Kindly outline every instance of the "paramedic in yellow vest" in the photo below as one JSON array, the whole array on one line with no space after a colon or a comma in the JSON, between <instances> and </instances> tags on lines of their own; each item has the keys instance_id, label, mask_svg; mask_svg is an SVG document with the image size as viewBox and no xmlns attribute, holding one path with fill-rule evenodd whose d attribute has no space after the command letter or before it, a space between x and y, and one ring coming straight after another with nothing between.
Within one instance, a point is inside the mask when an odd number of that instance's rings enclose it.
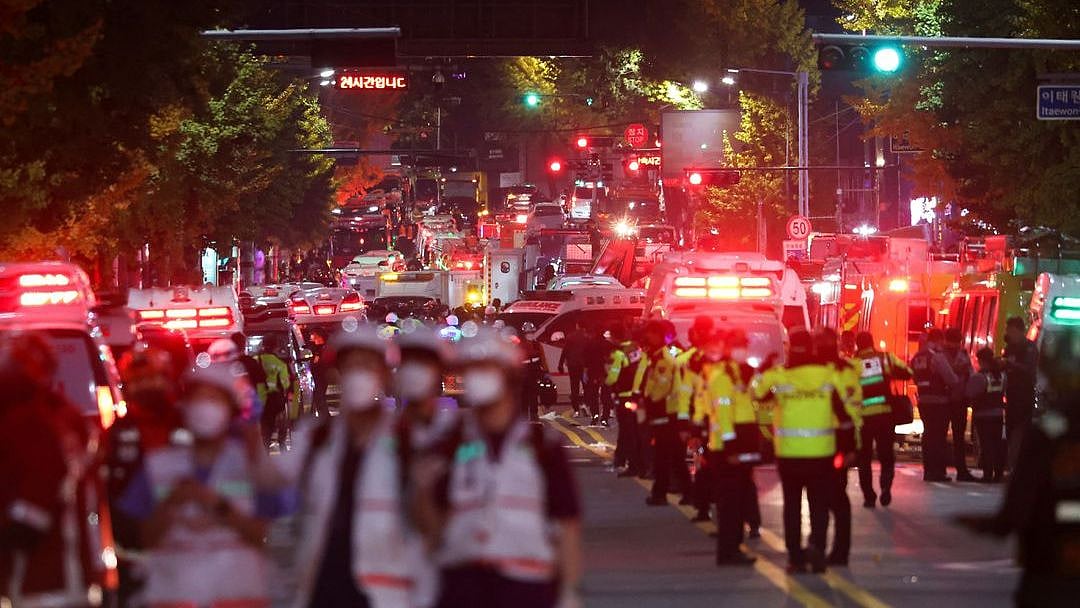
<instances>
[{"instance_id":1,"label":"paramedic in yellow vest","mask_svg":"<svg viewBox=\"0 0 1080 608\"><path fill-rule=\"evenodd\" d=\"M279 354L281 345L276 336L269 334L263 338L261 352L257 358L265 374L265 381L259 383L255 388L264 407L260 420L264 446L269 448L275 431L277 431L277 441L281 450L285 450L288 427L286 407L291 388L291 378L288 366Z\"/></svg>"},{"instance_id":2,"label":"paramedic in yellow vest","mask_svg":"<svg viewBox=\"0 0 1080 608\"><path fill-rule=\"evenodd\" d=\"M744 535L743 523L746 500L744 494L749 487L746 480L751 460L760 459L755 440L760 434L754 421L754 414L749 401L737 398L738 387L730 362L725 356L724 337L715 331L704 342L704 380L694 412L695 421L706 424L708 449L708 472L711 478L713 494L716 504L717 547L716 562L719 566L751 565L755 560L739 551ZM750 433L750 437L739 438L739 431Z\"/></svg>"},{"instance_id":3,"label":"paramedic in yellow vest","mask_svg":"<svg viewBox=\"0 0 1080 608\"><path fill-rule=\"evenodd\" d=\"M653 450L653 467L655 480L646 503L651 506L667 505L667 495L672 489L672 474L677 475L675 481L685 490L689 483L689 475L685 465L685 444L681 441L678 420L670 408L672 393L676 388L676 372L680 362L681 351L673 343L675 336L674 325L669 321L650 321L645 330L649 365L644 379L643 394L648 430L652 438Z\"/></svg>"},{"instance_id":4,"label":"paramedic in yellow vest","mask_svg":"<svg viewBox=\"0 0 1080 608\"><path fill-rule=\"evenodd\" d=\"M890 403L892 381L912 378L912 371L902 360L890 353L875 350L872 335L868 332L859 332L856 337L857 350L855 360L859 370L862 395L862 424L858 460L859 482L863 495L865 508L874 508L879 495L873 488L872 459L875 452L880 463L880 501L882 506L888 507L892 501L891 488L895 472L895 428Z\"/></svg>"},{"instance_id":5,"label":"paramedic in yellow vest","mask_svg":"<svg viewBox=\"0 0 1080 608\"><path fill-rule=\"evenodd\" d=\"M833 369L836 375L836 387L850 420L838 422L838 431L837 452L834 462L837 477L830 509L834 519L835 529L833 545L827 559L829 565L847 566L850 553L852 520L851 503L847 493L849 468L854 465L858 441L858 431L861 424L861 392L859 372L854 363L840 356L837 333L828 327L818 329L813 336L816 361Z\"/></svg>"},{"instance_id":6,"label":"paramedic in yellow vest","mask_svg":"<svg viewBox=\"0 0 1080 608\"><path fill-rule=\"evenodd\" d=\"M615 328L613 332L613 338L618 344L618 348L612 351L607 367L606 384L614 395L616 417L618 424L618 432L614 460L614 466L620 477L643 475L644 469L638 430L636 413L641 382L647 365L647 361L636 342L628 338L626 331L622 328Z\"/></svg>"},{"instance_id":7,"label":"paramedic in yellow vest","mask_svg":"<svg viewBox=\"0 0 1080 608\"><path fill-rule=\"evenodd\" d=\"M837 437L838 423L851 422L836 388L835 371L814 361L812 338L808 332L797 330L790 334L788 356L785 366L770 368L755 380L752 390L753 399L763 402L772 401L774 447L783 495L783 517L786 547L789 555L788 573L804 572L809 564L813 572L823 572L826 566L824 550L826 542L830 503L836 478L834 459L837 453ZM810 534L808 547L802 546L801 505L804 489L808 498L810 513Z\"/></svg>"},{"instance_id":8,"label":"paramedic in yellow vest","mask_svg":"<svg viewBox=\"0 0 1080 608\"><path fill-rule=\"evenodd\" d=\"M145 553L146 584L143 594L147 607L192 606L202 608L230 605L258 608L269 605L269 563L263 551L270 519L284 514L285 501L279 489L264 486L259 480L258 465L246 443L234 437L229 428L239 423L244 391L251 390L242 368L236 362L215 364L195 371L186 378L186 392L179 405L185 427L192 439L190 444L172 445L148 452L141 470L132 479L118 505L128 516L140 520Z\"/></svg>"},{"instance_id":9,"label":"paramedic in yellow vest","mask_svg":"<svg viewBox=\"0 0 1080 608\"><path fill-rule=\"evenodd\" d=\"M762 432L759 417L750 394L750 387L757 372L749 363L749 341L745 331L740 328L735 328L728 333L725 342L725 359L728 371L734 385L733 401L736 415L736 430L745 469L742 479L745 486L743 493L742 520L746 525L748 538L759 538L762 520L753 467L765 459L764 448L769 445L772 436Z\"/></svg>"},{"instance_id":10,"label":"paramedic in yellow vest","mask_svg":"<svg viewBox=\"0 0 1080 608\"><path fill-rule=\"evenodd\" d=\"M462 401L466 406L459 425L441 451L442 460L421 462L412 470L418 491L415 514L435 547L441 572L440 608L579 608L582 559L581 534L581 507L572 471L559 440L545 433L545 427L531 424L521 416L516 392L510 388L520 381L521 352L494 329L481 328L474 337L465 338L458 344L457 358L463 381Z\"/></svg>"},{"instance_id":11,"label":"paramedic in yellow vest","mask_svg":"<svg viewBox=\"0 0 1080 608\"><path fill-rule=\"evenodd\" d=\"M689 347L677 356L674 385L668 399L667 407L669 419L675 420L682 455L689 450L694 456L696 472L692 481L687 470L681 504L692 504L698 508L697 521L707 520L711 492L709 483L698 483L709 475L703 457L701 427L691 422L697 397L705 384L703 347L715 331L713 321L710 317L698 316L688 330Z\"/></svg>"},{"instance_id":12,"label":"paramedic in yellow vest","mask_svg":"<svg viewBox=\"0 0 1080 608\"><path fill-rule=\"evenodd\" d=\"M426 591L429 605L436 591L433 570L425 588L417 576L425 570L417 566L425 550L420 533L410 534L403 496L404 465L394 433L394 417L382 401L389 381L387 358L394 358L393 345L376 326L365 324L330 338L327 357L340 375L340 416L320 419L298 430L284 466L297 484L300 504L294 560L296 586L289 603L293 608L388 607L421 605L420 593Z\"/></svg>"}]
</instances>

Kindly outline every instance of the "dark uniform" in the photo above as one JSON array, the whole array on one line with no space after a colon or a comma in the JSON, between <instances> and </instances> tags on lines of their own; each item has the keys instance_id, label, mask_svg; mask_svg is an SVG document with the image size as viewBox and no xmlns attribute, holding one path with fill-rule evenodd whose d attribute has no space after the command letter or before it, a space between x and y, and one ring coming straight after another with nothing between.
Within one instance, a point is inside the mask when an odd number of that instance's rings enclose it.
<instances>
[{"instance_id":1,"label":"dark uniform","mask_svg":"<svg viewBox=\"0 0 1080 608\"><path fill-rule=\"evenodd\" d=\"M957 379L949 364L939 351L940 345L940 330L932 330L937 334L924 344L912 359L911 368L917 385L920 417L924 425L923 440L923 449L924 481L952 481L946 474L946 438L948 430L949 413L948 409L953 388L957 384Z\"/></svg>"},{"instance_id":2,"label":"dark uniform","mask_svg":"<svg viewBox=\"0 0 1080 608\"><path fill-rule=\"evenodd\" d=\"M1005 408L1004 394L1005 390L1005 375L999 368L990 349L984 349L979 352L979 372L971 376L966 387L966 393L972 404L973 412L972 416L974 429L979 443L979 465L983 472L982 482L998 482L1003 479L1006 462L1006 447L1004 437L1003 417Z\"/></svg>"},{"instance_id":3,"label":"dark uniform","mask_svg":"<svg viewBox=\"0 0 1080 608\"><path fill-rule=\"evenodd\" d=\"M856 354L855 360L859 367L862 398L862 424L858 459L859 483L864 499L864 506L870 508L875 507L878 495L873 486L872 459L875 453L880 463L880 496L883 507L891 504L891 488L895 473L895 426L889 400L891 396L890 382L894 380L911 378L912 372L900 359L889 353L874 351L871 338L869 347L861 348ZM865 338L861 344L867 345Z\"/></svg>"}]
</instances>

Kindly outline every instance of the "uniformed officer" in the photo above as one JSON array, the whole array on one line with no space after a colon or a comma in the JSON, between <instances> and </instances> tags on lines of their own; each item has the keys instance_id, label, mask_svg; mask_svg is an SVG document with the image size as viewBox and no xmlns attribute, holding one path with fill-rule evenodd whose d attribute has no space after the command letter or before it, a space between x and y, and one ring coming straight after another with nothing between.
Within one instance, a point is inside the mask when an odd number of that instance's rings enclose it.
<instances>
[{"instance_id":1,"label":"uniformed officer","mask_svg":"<svg viewBox=\"0 0 1080 608\"><path fill-rule=\"evenodd\" d=\"M968 381L965 394L972 404L972 416L974 429L979 442L979 465L983 473L979 481L996 483L1003 480L1006 466L1006 443L1003 437L1005 404L1004 395L1006 378L999 361L995 358L992 349L985 347L976 352L979 371L972 375Z\"/></svg>"},{"instance_id":2,"label":"uniformed officer","mask_svg":"<svg viewBox=\"0 0 1080 608\"><path fill-rule=\"evenodd\" d=\"M924 425L923 448L924 482L952 482L951 478L946 475L946 440L948 429L949 412L948 408L953 388L959 381L942 352L944 345L944 334L940 329L934 328L929 331L919 350L911 360L911 367L918 391L919 413Z\"/></svg>"},{"instance_id":3,"label":"uniformed officer","mask_svg":"<svg viewBox=\"0 0 1080 608\"><path fill-rule=\"evenodd\" d=\"M614 395L616 400L615 409L618 426L618 432L614 457L614 465L616 469L626 466L625 470L619 471L618 476L635 476L643 472L641 449L638 440L636 410L641 383L647 364L639 346L620 327L613 331L613 338L618 340L618 348L613 350L607 367L606 384Z\"/></svg>"},{"instance_id":4,"label":"uniformed officer","mask_svg":"<svg viewBox=\"0 0 1080 608\"><path fill-rule=\"evenodd\" d=\"M834 459L837 454L837 431L840 425L851 422L837 389L835 371L814 361L812 339L808 332L795 330L791 333L788 357L785 366L771 368L756 379L752 389L753 398L759 402L772 402L774 445L783 493L783 516L786 546L789 554L788 572L804 572L808 564L814 572L823 572L826 566L825 550L830 503L836 478ZM809 502L811 530L808 547L802 548L801 505L804 489Z\"/></svg>"},{"instance_id":5,"label":"uniformed officer","mask_svg":"<svg viewBox=\"0 0 1080 608\"><path fill-rule=\"evenodd\" d=\"M736 427L737 439L744 448L745 473L743 477L745 486L743 509L743 520L747 527L747 537L752 538L759 538L762 519L756 483L754 479L754 466L765 459L765 448L769 446L772 438L771 434L764 433L750 393L750 388L757 371L749 362L749 341L745 331L737 327L730 331L725 338L725 356L735 387L733 400L736 419Z\"/></svg>"},{"instance_id":6,"label":"uniformed officer","mask_svg":"<svg viewBox=\"0 0 1080 608\"><path fill-rule=\"evenodd\" d=\"M292 387L291 376L288 366L279 354L280 343L276 336L271 334L264 337L260 354L256 357L264 372L264 377L256 387L259 398L264 404L260 424L264 446L269 448L275 432L277 432L277 442L281 450L285 450L288 431L286 409L287 401Z\"/></svg>"},{"instance_id":7,"label":"uniformed officer","mask_svg":"<svg viewBox=\"0 0 1080 608\"><path fill-rule=\"evenodd\" d=\"M830 511L833 515L835 527L833 546L827 558L830 565L847 566L849 558L851 539L852 517L850 500L847 493L849 468L854 464L862 418L861 414L862 398L859 372L853 362L841 357L836 333L831 328L820 328L814 335L815 358L818 362L832 368L836 377L836 389L842 400L850 421L837 421L838 432L837 451L834 461L837 479L834 485Z\"/></svg>"},{"instance_id":8,"label":"uniformed officer","mask_svg":"<svg viewBox=\"0 0 1080 608\"><path fill-rule=\"evenodd\" d=\"M645 339L648 356L648 364L643 387L643 395L648 433L653 443L653 467L655 480L646 503L651 506L667 505L666 495L671 489L672 473L679 477L675 480L684 488L688 485L689 474L684 464L685 450L680 438L676 419L669 411L669 399L675 386L675 373L679 363L678 357L682 352L671 343L674 337L673 325L666 321L652 321L645 327Z\"/></svg>"},{"instance_id":9,"label":"uniformed officer","mask_svg":"<svg viewBox=\"0 0 1080 608\"><path fill-rule=\"evenodd\" d=\"M854 361L857 366L862 395L862 427L860 431L860 441L858 463L860 489L864 495L864 508L874 508L879 495L874 491L871 462L875 452L880 463L880 495L881 505L887 507L892 503L891 488L895 473L895 432L894 417L890 405L892 381L909 379L913 375L909 367L900 359L891 353L878 351L874 348L873 339L869 332L860 332L856 337L857 353Z\"/></svg>"},{"instance_id":10,"label":"uniformed officer","mask_svg":"<svg viewBox=\"0 0 1080 608\"><path fill-rule=\"evenodd\" d=\"M666 407L668 418L678 436L678 445L676 452L684 457L676 460L679 478L684 479L682 504L699 504L701 500L695 501L696 491L695 484L691 484L689 471L684 478L681 473L685 469L685 457L688 446L697 454L700 450L700 431L692 428L690 421L696 394L698 394L705 381L703 373L704 355L702 348L714 331L712 318L701 316L696 318L688 331L689 347L679 353L676 357L672 389L667 400Z\"/></svg>"}]
</instances>

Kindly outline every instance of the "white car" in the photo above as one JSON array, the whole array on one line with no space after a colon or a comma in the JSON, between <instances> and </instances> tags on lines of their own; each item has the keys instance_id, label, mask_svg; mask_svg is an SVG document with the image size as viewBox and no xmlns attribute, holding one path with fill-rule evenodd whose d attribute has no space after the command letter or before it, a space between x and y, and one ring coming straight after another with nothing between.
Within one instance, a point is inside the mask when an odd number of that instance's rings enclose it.
<instances>
[{"instance_id":1,"label":"white car","mask_svg":"<svg viewBox=\"0 0 1080 608\"><path fill-rule=\"evenodd\" d=\"M562 228L565 222L565 216L562 207L556 203L537 203L528 214L525 224L527 233L536 232L543 229L557 229Z\"/></svg>"},{"instance_id":2,"label":"white car","mask_svg":"<svg viewBox=\"0 0 1080 608\"><path fill-rule=\"evenodd\" d=\"M595 204L603 192L603 188L598 185L595 188L590 185L583 185L574 187L570 202L570 218L573 220L586 220L590 218Z\"/></svg>"},{"instance_id":3,"label":"white car","mask_svg":"<svg viewBox=\"0 0 1080 608\"><path fill-rule=\"evenodd\" d=\"M312 325L338 325L347 318L354 318L360 321L365 319L365 305L359 293L352 289L344 288L323 287L315 289L298 291L290 295L290 310L295 323L302 327Z\"/></svg>"}]
</instances>

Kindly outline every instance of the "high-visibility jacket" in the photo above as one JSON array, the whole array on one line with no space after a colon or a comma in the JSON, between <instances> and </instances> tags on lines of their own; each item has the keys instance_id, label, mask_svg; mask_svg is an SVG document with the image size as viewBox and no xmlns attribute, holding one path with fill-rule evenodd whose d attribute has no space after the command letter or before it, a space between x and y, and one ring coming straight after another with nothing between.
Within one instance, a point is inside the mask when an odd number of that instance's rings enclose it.
<instances>
[{"instance_id":1,"label":"high-visibility jacket","mask_svg":"<svg viewBox=\"0 0 1080 608\"><path fill-rule=\"evenodd\" d=\"M648 354L648 359L647 369L644 376L644 384L642 389L647 405L652 406L652 410L647 412L648 417L652 422L661 424L667 422L667 400L673 388L675 372L677 365L676 359L679 353L678 348L665 346Z\"/></svg>"},{"instance_id":2,"label":"high-visibility jacket","mask_svg":"<svg viewBox=\"0 0 1080 608\"><path fill-rule=\"evenodd\" d=\"M752 389L752 397L758 401L774 401L773 414L774 453L781 458L817 458L832 457L836 452L837 444L836 435L838 418L843 421L847 416L836 390L837 381L835 371L827 365L808 364L794 367L778 367L768 370L755 380Z\"/></svg>"},{"instance_id":3,"label":"high-visibility jacket","mask_svg":"<svg viewBox=\"0 0 1080 608\"><path fill-rule=\"evenodd\" d=\"M666 413L669 419L689 420L691 407L695 394L704 381L698 362L695 358L698 352L696 347L692 347L675 356L675 366L673 372L672 386L666 401Z\"/></svg>"},{"instance_id":4,"label":"high-visibility jacket","mask_svg":"<svg viewBox=\"0 0 1080 608\"><path fill-rule=\"evenodd\" d=\"M257 391L261 400L265 403L268 394L275 393L287 393L291 386L291 379L288 366L280 357L272 353L263 353L259 355L258 360L265 372L266 380L258 384Z\"/></svg>"},{"instance_id":5,"label":"high-visibility jacket","mask_svg":"<svg viewBox=\"0 0 1080 608\"><path fill-rule=\"evenodd\" d=\"M213 608L217 606L269 606L269 564L261 550L244 542L238 533L200 506L189 502L175 510L175 521L159 544L145 555L147 579L144 593L148 606L188 606ZM254 472L249 464L246 450L238 440L228 440L213 465L207 485L216 493L226 499L237 512L251 515L255 507ZM149 453L144 464L155 497L168 496L179 481L196 477L193 450L188 446L170 446Z\"/></svg>"},{"instance_id":6,"label":"high-visibility jacket","mask_svg":"<svg viewBox=\"0 0 1080 608\"><path fill-rule=\"evenodd\" d=\"M838 442L838 449L845 452L853 451L859 448L861 444L861 434L858 432L863 423L861 379L859 368L856 362L844 359L830 364L836 375L836 388L847 416L845 420L837 419L838 435L838 441L843 436L843 440Z\"/></svg>"},{"instance_id":7,"label":"high-visibility jacket","mask_svg":"<svg viewBox=\"0 0 1080 608\"><path fill-rule=\"evenodd\" d=\"M890 353L879 352L872 349L863 349L858 352L853 360L859 371L862 396L862 413L863 417L887 414L892 413L887 400L891 394L890 381L899 373L910 377L911 372L905 363Z\"/></svg>"},{"instance_id":8,"label":"high-visibility jacket","mask_svg":"<svg viewBox=\"0 0 1080 608\"><path fill-rule=\"evenodd\" d=\"M612 351L607 367L607 373L604 384L611 387L618 397L626 398L631 396L640 389L641 380L647 366L647 362L640 350L635 347L628 354L625 350L627 346L633 346L633 342L624 342L619 349Z\"/></svg>"},{"instance_id":9,"label":"high-visibility jacket","mask_svg":"<svg viewBox=\"0 0 1080 608\"><path fill-rule=\"evenodd\" d=\"M695 409L694 418L698 423L708 420L709 450L727 452L732 462L755 463L761 460L761 443L762 435L757 425L757 419L745 380L749 376L738 362L728 360L706 364L704 397L696 401L702 406L701 411Z\"/></svg>"},{"instance_id":10,"label":"high-visibility jacket","mask_svg":"<svg viewBox=\"0 0 1080 608\"><path fill-rule=\"evenodd\" d=\"M422 537L407 524L403 495L402 458L395 428L396 420L387 411L370 439L354 484L354 507L351 544L352 552L351 570L358 585L375 608L388 608L425 606L434 604L437 573L425 554ZM296 592L291 605L295 608L308 608L321 567L336 504L333 498L339 492L341 467L350 437L348 426L343 420L332 422L329 428L307 427L298 432L293 451L306 462L299 481L302 489L296 562L299 568Z\"/></svg>"},{"instance_id":11,"label":"high-visibility jacket","mask_svg":"<svg viewBox=\"0 0 1080 608\"><path fill-rule=\"evenodd\" d=\"M546 483L528 422L520 419L511 427L499 458L493 456L473 417L463 417L462 441L454 456L449 479L449 515L438 560L445 569L472 564L486 564L504 577L517 581L551 583L556 577L556 551L546 511Z\"/></svg>"}]
</instances>

